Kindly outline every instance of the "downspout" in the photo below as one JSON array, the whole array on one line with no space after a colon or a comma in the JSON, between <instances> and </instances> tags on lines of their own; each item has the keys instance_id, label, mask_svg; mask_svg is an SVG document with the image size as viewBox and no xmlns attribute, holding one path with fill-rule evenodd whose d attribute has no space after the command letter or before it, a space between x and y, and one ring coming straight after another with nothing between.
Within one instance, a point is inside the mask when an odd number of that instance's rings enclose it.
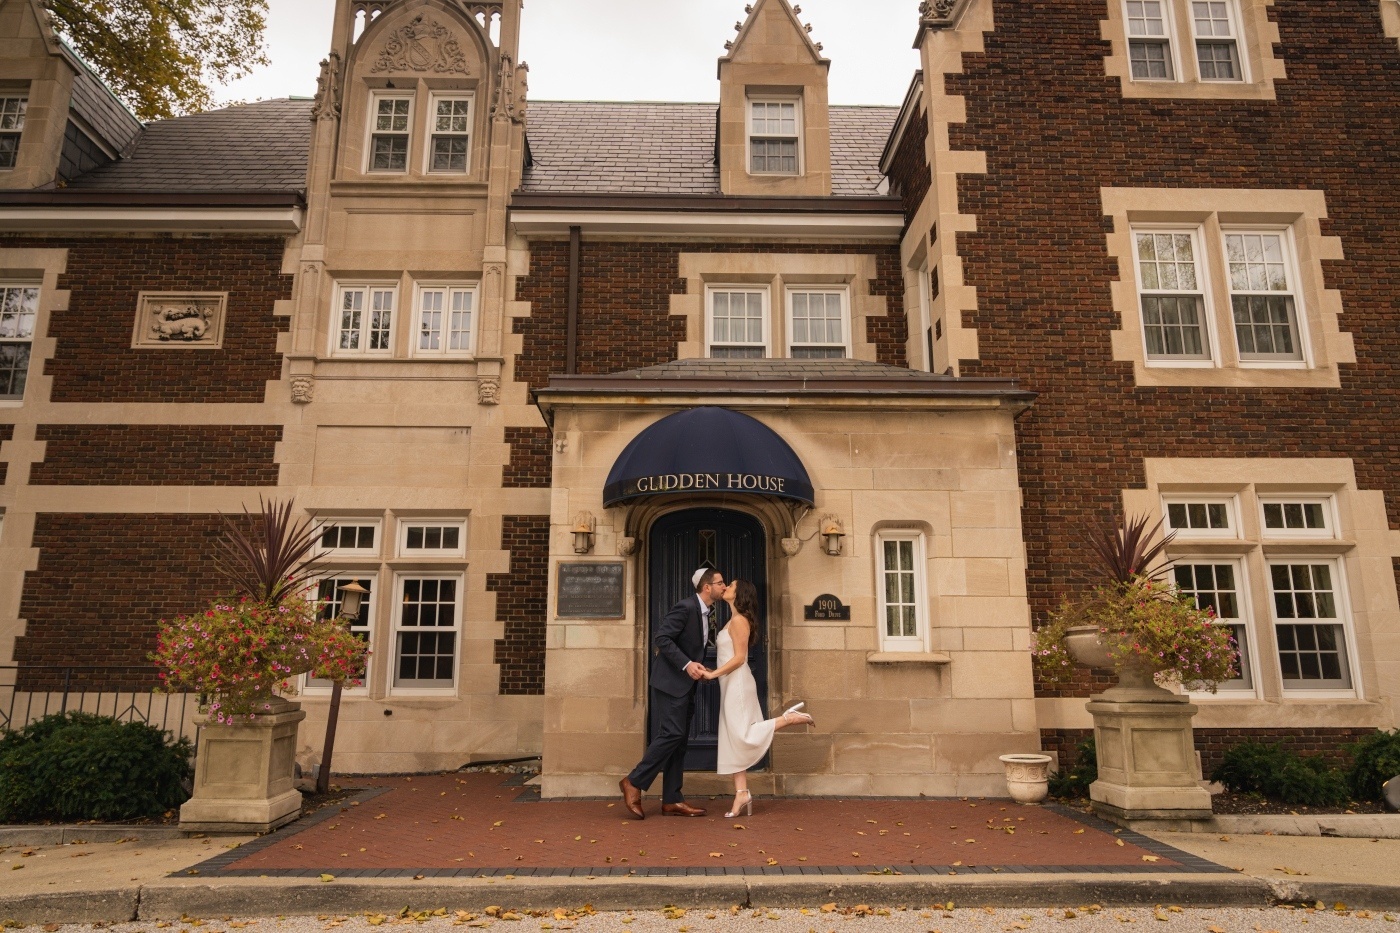
<instances>
[{"instance_id":1,"label":"downspout","mask_svg":"<svg viewBox=\"0 0 1400 933\"><path fill-rule=\"evenodd\" d=\"M570 226L569 231L569 260L565 362L565 375L577 375L577 347L581 268L581 226Z\"/></svg>"}]
</instances>

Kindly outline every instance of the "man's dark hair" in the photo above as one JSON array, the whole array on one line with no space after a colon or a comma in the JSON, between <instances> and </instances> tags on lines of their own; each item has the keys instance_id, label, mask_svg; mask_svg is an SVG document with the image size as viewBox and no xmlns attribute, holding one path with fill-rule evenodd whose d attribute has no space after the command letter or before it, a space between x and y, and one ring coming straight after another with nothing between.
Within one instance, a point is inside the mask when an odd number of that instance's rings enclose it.
<instances>
[{"instance_id":1,"label":"man's dark hair","mask_svg":"<svg viewBox=\"0 0 1400 933\"><path fill-rule=\"evenodd\" d=\"M717 577L722 577L721 572L716 569L710 568L703 573L695 587L697 594L704 587L712 582Z\"/></svg>"}]
</instances>

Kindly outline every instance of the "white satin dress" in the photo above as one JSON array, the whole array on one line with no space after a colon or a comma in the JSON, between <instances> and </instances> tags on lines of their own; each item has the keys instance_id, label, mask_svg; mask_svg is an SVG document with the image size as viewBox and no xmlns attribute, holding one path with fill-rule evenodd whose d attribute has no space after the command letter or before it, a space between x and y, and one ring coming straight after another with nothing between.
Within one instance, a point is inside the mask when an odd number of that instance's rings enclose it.
<instances>
[{"instance_id":1,"label":"white satin dress","mask_svg":"<svg viewBox=\"0 0 1400 933\"><path fill-rule=\"evenodd\" d=\"M764 757L772 743L776 728L776 720L765 719L759 703L756 682L748 665L744 664L719 678L721 695L718 735L718 753L717 774L733 774L751 768ZM735 654L733 643L727 627L716 636L717 666L722 668Z\"/></svg>"}]
</instances>

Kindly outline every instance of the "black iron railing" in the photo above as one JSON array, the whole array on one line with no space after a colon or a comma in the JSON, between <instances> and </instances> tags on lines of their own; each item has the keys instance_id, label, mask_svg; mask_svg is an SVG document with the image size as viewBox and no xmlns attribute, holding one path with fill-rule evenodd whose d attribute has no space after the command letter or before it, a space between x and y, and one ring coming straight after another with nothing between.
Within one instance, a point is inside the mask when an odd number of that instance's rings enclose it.
<instances>
[{"instance_id":1,"label":"black iron railing","mask_svg":"<svg viewBox=\"0 0 1400 933\"><path fill-rule=\"evenodd\" d=\"M154 673L150 667L0 665L0 732L17 731L47 715L79 711L112 717L124 721L139 721L171 733L177 739L183 737L195 741L199 732L192 718L198 711L197 696L186 693L157 693L153 691Z\"/></svg>"}]
</instances>

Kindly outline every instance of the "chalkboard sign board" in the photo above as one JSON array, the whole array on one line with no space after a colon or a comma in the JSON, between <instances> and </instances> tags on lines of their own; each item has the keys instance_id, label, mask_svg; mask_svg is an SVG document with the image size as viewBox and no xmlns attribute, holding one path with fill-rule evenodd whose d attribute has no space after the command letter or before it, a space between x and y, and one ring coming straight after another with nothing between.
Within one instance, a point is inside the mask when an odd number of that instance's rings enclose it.
<instances>
[{"instance_id":1,"label":"chalkboard sign board","mask_svg":"<svg viewBox=\"0 0 1400 933\"><path fill-rule=\"evenodd\" d=\"M624 617L624 564L620 562L569 562L560 564L558 570L557 603L556 615L563 618L583 618L614 619Z\"/></svg>"},{"instance_id":2,"label":"chalkboard sign board","mask_svg":"<svg viewBox=\"0 0 1400 933\"><path fill-rule=\"evenodd\" d=\"M828 594L824 594L817 597L812 604L804 607L804 619L809 620L851 620L850 607L843 605L838 597Z\"/></svg>"}]
</instances>

